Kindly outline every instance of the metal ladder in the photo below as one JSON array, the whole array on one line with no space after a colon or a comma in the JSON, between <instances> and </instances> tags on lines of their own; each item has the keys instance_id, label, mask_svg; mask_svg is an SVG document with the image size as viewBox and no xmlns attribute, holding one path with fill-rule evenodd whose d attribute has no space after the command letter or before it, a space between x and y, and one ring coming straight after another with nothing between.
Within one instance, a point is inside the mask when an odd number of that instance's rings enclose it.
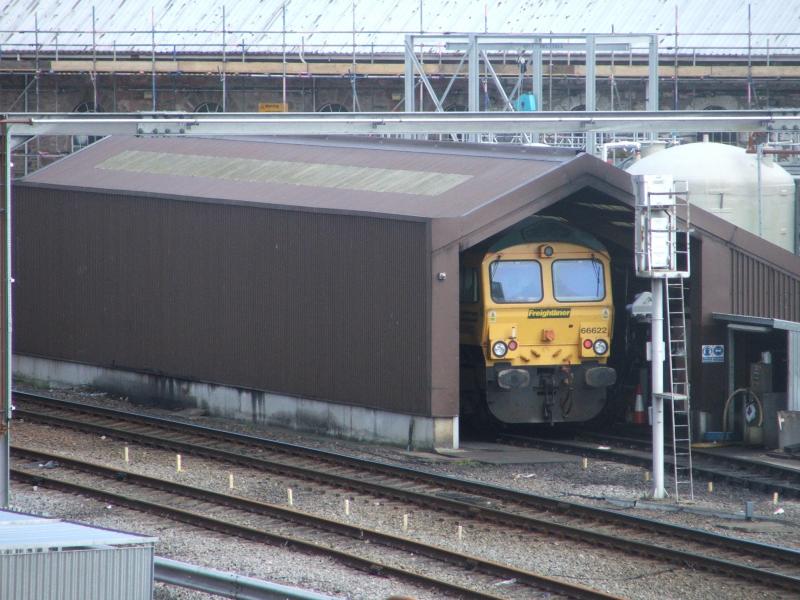
<instances>
[{"instance_id":1,"label":"metal ladder","mask_svg":"<svg viewBox=\"0 0 800 600\"><path fill-rule=\"evenodd\" d=\"M669 386L670 393L664 396L670 400L672 417L673 459L673 469L676 501L680 501L681 491L693 501L693 485L691 441L690 387L688 373L688 343L686 331L684 283L682 277L665 279L666 296L668 360L670 377Z\"/></svg>"}]
</instances>

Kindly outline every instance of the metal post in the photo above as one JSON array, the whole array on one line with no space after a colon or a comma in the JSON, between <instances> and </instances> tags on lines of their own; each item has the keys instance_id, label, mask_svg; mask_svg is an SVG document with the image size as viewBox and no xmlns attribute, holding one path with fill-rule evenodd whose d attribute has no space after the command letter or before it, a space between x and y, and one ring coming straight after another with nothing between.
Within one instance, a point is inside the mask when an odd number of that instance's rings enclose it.
<instances>
[{"instance_id":1,"label":"metal post","mask_svg":"<svg viewBox=\"0 0 800 600\"><path fill-rule=\"evenodd\" d=\"M36 112L40 112L40 71L39 41L38 14L35 13L35 96ZM35 143L36 161L36 169L38 170L41 166L41 157L39 137L37 136ZM26 153L26 165L27 163L27 151Z\"/></svg>"},{"instance_id":2,"label":"metal post","mask_svg":"<svg viewBox=\"0 0 800 600\"><path fill-rule=\"evenodd\" d=\"M542 37L536 37L534 42L532 54L532 84L534 96L536 103L536 111L543 111L543 70L542 47ZM537 134L531 136L532 141L537 143L541 141L541 137ZM552 82L552 68L549 73L549 81ZM552 110L552 99L550 99L549 105L549 109ZM550 56L553 56L551 51Z\"/></svg>"},{"instance_id":3,"label":"metal post","mask_svg":"<svg viewBox=\"0 0 800 600\"><path fill-rule=\"evenodd\" d=\"M652 280L652 300L653 304L651 324L651 382L652 404L653 489L653 497L657 499L665 498L664 475L664 420L663 381L664 342L663 337L664 305L664 280L655 276Z\"/></svg>"},{"instance_id":4,"label":"metal post","mask_svg":"<svg viewBox=\"0 0 800 600\"><path fill-rule=\"evenodd\" d=\"M155 112L157 108L157 98L156 75L156 56L155 33L155 25L154 8L151 8L151 81L152 111ZM95 112L97 108L95 104Z\"/></svg>"},{"instance_id":5,"label":"metal post","mask_svg":"<svg viewBox=\"0 0 800 600\"><path fill-rule=\"evenodd\" d=\"M27 177L29 165L28 166L29 146L29 142L25 141L23 145L23 176ZM28 76L29 75L25 74L24 79L25 86L24 91L23 106L26 113L29 111L29 96L28 92L30 85L28 82Z\"/></svg>"},{"instance_id":6,"label":"metal post","mask_svg":"<svg viewBox=\"0 0 800 600\"><path fill-rule=\"evenodd\" d=\"M478 40L476 35L473 34L469 36L468 57L468 110L471 112L476 112L480 110L480 89L479 66L479 61ZM470 142L479 142L479 136L473 133L469 137Z\"/></svg>"},{"instance_id":7,"label":"metal post","mask_svg":"<svg viewBox=\"0 0 800 600\"><path fill-rule=\"evenodd\" d=\"M542 49L542 41L541 37L536 37L534 42L532 56L532 81L533 91L537 105L536 110L539 111L543 110L543 72ZM552 77L552 73L550 73L549 77Z\"/></svg>"},{"instance_id":8,"label":"metal post","mask_svg":"<svg viewBox=\"0 0 800 600\"><path fill-rule=\"evenodd\" d=\"M352 54L351 77L352 103L352 112L356 112L360 109L357 95L356 64L356 5L355 0L353 0L352 5Z\"/></svg>"},{"instance_id":9,"label":"metal post","mask_svg":"<svg viewBox=\"0 0 800 600\"><path fill-rule=\"evenodd\" d=\"M227 87L226 77L227 73L226 54L226 8L223 4L222 11L222 72L221 76L222 98L222 112L227 112L227 92L226 85Z\"/></svg>"},{"instance_id":10,"label":"metal post","mask_svg":"<svg viewBox=\"0 0 800 600\"><path fill-rule=\"evenodd\" d=\"M478 53L478 37L473 34L469 36L469 46L467 49L467 69L468 73L467 80L467 109L471 112L476 112L481 109L480 68L480 59ZM477 134L471 133L468 141L475 142L479 141Z\"/></svg>"},{"instance_id":11,"label":"metal post","mask_svg":"<svg viewBox=\"0 0 800 600\"><path fill-rule=\"evenodd\" d=\"M646 104L646 111L659 111L659 89L658 68L659 64L658 51L658 35L650 35L649 49L648 72L648 82Z\"/></svg>"},{"instance_id":12,"label":"metal post","mask_svg":"<svg viewBox=\"0 0 800 600\"><path fill-rule=\"evenodd\" d=\"M480 110L480 87L478 42L477 38L474 34L469 36L468 56L468 110L471 112L476 112Z\"/></svg>"},{"instance_id":13,"label":"metal post","mask_svg":"<svg viewBox=\"0 0 800 600\"><path fill-rule=\"evenodd\" d=\"M735 332L728 324L727 331L727 355L726 359L728 370L727 381L726 399L735 389L735 361L734 361L736 349L735 342ZM725 421L722 424L722 432L727 430Z\"/></svg>"},{"instance_id":14,"label":"metal post","mask_svg":"<svg viewBox=\"0 0 800 600\"><path fill-rule=\"evenodd\" d=\"M585 110L588 112L596 111L596 69L595 36L589 34L586 38L586 56L585 60L586 64L585 87ZM596 133L586 131L586 152L589 154L594 154L596 149Z\"/></svg>"},{"instance_id":15,"label":"metal post","mask_svg":"<svg viewBox=\"0 0 800 600\"><path fill-rule=\"evenodd\" d=\"M757 200L758 222L758 236L763 237L762 205L762 168L763 148L763 144L759 144L757 147L756 160L757 158Z\"/></svg>"},{"instance_id":16,"label":"metal post","mask_svg":"<svg viewBox=\"0 0 800 600\"><path fill-rule=\"evenodd\" d=\"M551 49L548 53L548 110L554 110L553 106L553 53Z\"/></svg>"},{"instance_id":17,"label":"metal post","mask_svg":"<svg viewBox=\"0 0 800 600\"><path fill-rule=\"evenodd\" d=\"M2 138L2 213L0 221L5 239L2 247L5 255L1 267L3 284L1 305L4 309L1 328L2 346L0 368L0 418L0 507L7 508L10 502L10 468L9 456L10 436L9 425L11 417L11 308L11 150L9 124L2 122L0 131Z\"/></svg>"},{"instance_id":18,"label":"metal post","mask_svg":"<svg viewBox=\"0 0 800 600\"><path fill-rule=\"evenodd\" d=\"M415 100L414 96L415 86L415 76L413 56L414 50L414 43L413 36L409 34L405 39L405 60L404 64L405 70L404 78L405 96L405 112L415 112Z\"/></svg>"},{"instance_id":19,"label":"metal post","mask_svg":"<svg viewBox=\"0 0 800 600\"><path fill-rule=\"evenodd\" d=\"M795 208L794 227L794 252L796 255L800 255L800 186L796 186L795 191L794 204Z\"/></svg>"},{"instance_id":20,"label":"metal post","mask_svg":"<svg viewBox=\"0 0 800 600\"><path fill-rule=\"evenodd\" d=\"M93 5L92 10L92 67L91 78L93 90L93 103L92 112L98 112L97 107L98 107L97 90L97 58L96 35L96 19L95 8Z\"/></svg>"},{"instance_id":21,"label":"metal post","mask_svg":"<svg viewBox=\"0 0 800 600\"><path fill-rule=\"evenodd\" d=\"M282 111L288 111L287 94L287 68L286 45L286 2L284 2L282 6L282 105Z\"/></svg>"},{"instance_id":22,"label":"metal post","mask_svg":"<svg viewBox=\"0 0 800 600\"><path fill-rule=\"evenodd\" d=\"M747 108L751 110L752 104L752 38L751 15L751 6L749 2L747 7L748 11L747 19L748 23L748 31L747 35L748 45L747 80Z\"/></svg>"},{"instance_id":23,"label":"metal post","mask_svg":"<svg viewBox=\"0 0 800 600\"><path fill-rule=\"evenodd\" d=\"M676 5L674 9L675 15L674 53L673 93L674 97L673 106L673 110L679 110L679 60L678 47L679 39L678 16L678 6Z\"/></svg>"}]
</instances>

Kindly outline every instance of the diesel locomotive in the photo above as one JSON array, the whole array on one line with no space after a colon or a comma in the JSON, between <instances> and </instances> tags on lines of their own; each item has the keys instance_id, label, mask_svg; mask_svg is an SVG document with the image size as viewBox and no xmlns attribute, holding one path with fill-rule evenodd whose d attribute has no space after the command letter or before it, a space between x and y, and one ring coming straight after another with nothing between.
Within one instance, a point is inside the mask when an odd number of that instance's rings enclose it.
<instances>
[{"instance_id":1,"label":"diesel locomotive","mask_svg":"<svg viewBox=\"0 0 800 600\"><path fill-rule=\"evenodd\" d=\"M585 421L597 415L605 405L607 388L616 382L616 371L607 364L610 356L614 314L611 290L610 257L604 246L593 236L557 218L534 216L526 219L510 230L464 252L461 259L460 278L460 347L462 416L468 422L484 422L487 416L503 423L548 423Z\"/></svg>"}]
</instances>

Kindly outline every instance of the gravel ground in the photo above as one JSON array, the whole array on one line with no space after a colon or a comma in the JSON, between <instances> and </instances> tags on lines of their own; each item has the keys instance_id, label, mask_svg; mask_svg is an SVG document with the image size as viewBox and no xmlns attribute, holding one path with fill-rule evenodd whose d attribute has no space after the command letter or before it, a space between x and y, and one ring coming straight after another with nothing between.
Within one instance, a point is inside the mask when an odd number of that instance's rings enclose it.
<instances>
[{"instance_id":1,"label":"gravel ground","mask_svg":"<svg viewBox=\"0 0 800 600\"><path fill-rule=\"evenodd\" d=\"M368 600L387 598L401 590L406 590L420 598L445 598L426 590L416 589L405 582L365 574L345 567L334 561L281 548L231 538L212 532L197 529L146 514L92 500L41 488L35 491L28 485L14 484L12 488L14 507L20 510L92 524L104 527L157 536L159 540L155 551L158 555L221 570L295 586L338 597ZM159 584L155 598L170 599L203 599L215 596Z\"/></svg>"},{"instance_id":2,"label":"gravel ground","mask_svg":"<svg viewBox=\"0 0 800 600\"><path fill-rule=\"evenodd\" d=\"M160 537L157 554L349 598L386 598L392 593L402 593L417 598L437 598L436 594L401 583L369 576L338 566L330 561L190 530L149 516L45 490L32 491L29 486L14 485L14 503L17 508L125 530L145 532ZM757 595L755 590L714 577L656 563L648 564L625 560L611 552L528 534L486 533L469 521L443 517L435 513L417 509L410 512L409 536L425 542L454 547L553 576L562 577L631 598L743 598L780 596ZM527 465L490 465L421 453L407 453L393 448L356 443L201 417L186 417L189 421L272 437L291 442L404 464L589 504L611 506L606 498L636 500L645 497L648 487L639 468L592 460L587 471L575 463ZM175 454L131 445L130 469L227 492L228 472L233 472L237 494L285 505L287 487L292 487L296 508L325 516L351 520L355 524L394 533L402 532L402 514L408 510L390 502L330 490L322 495L301 482L184 456L185 473L175 474ZM800 547L800 503L781 500L778 507L773 506L771 494L750 492L719 484L712 495L700 489L689 509L739 513L747 499L756 502L756 514L769 520L745 521L711 515L635 509L635 514L769 543ZM16 422L13 442L124 467L123 442ZM128 410L136 409L127 402L99 395L78 396L71 391L52 394ZM158 589L158 598L202 598L206 595L164 587ZM344 497L350 500L351 515L344 516ZM464 527L464 538L459 542L455 533L459 524ZM149 414L181 416L173 412L149 410ZM772 514L777 507L784 511L779 515Z\"/></svg>"}]
</instances>

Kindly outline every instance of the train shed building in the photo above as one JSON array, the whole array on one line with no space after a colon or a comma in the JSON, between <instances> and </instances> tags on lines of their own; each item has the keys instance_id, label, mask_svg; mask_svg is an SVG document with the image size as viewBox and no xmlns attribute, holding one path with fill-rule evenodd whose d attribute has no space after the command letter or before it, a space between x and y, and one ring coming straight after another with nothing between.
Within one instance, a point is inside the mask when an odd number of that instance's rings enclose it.
<instances>
[{"instance_id":1,"label":"train shed building","mask_svg":"<svg viewBox=\"0 0 800 600\"><path fill-rule=\"evenodd\" d=\"M425 447L458 446L459 390L459 253L536 213L563 217L598 236L608 246L615 264L616 340L627 340L624 306L646 283L633 275L633 187L628 174L589 155L554 149L367 139L203 139L109 137L14 184L14 312L15 374L29 380L98 386L137 399L206 408L211 414L283 425L335 435ZM713 317L715 313L800 321L800 258L699 209L694 211L693 274L689 299L692 348L726 342L727 322ZM702 363L697 352L692 374L694 407L714 413L724 404L729 373L720 365ZM787 389L790 404L800 390Z\"/></svg>"}]
</instances>

